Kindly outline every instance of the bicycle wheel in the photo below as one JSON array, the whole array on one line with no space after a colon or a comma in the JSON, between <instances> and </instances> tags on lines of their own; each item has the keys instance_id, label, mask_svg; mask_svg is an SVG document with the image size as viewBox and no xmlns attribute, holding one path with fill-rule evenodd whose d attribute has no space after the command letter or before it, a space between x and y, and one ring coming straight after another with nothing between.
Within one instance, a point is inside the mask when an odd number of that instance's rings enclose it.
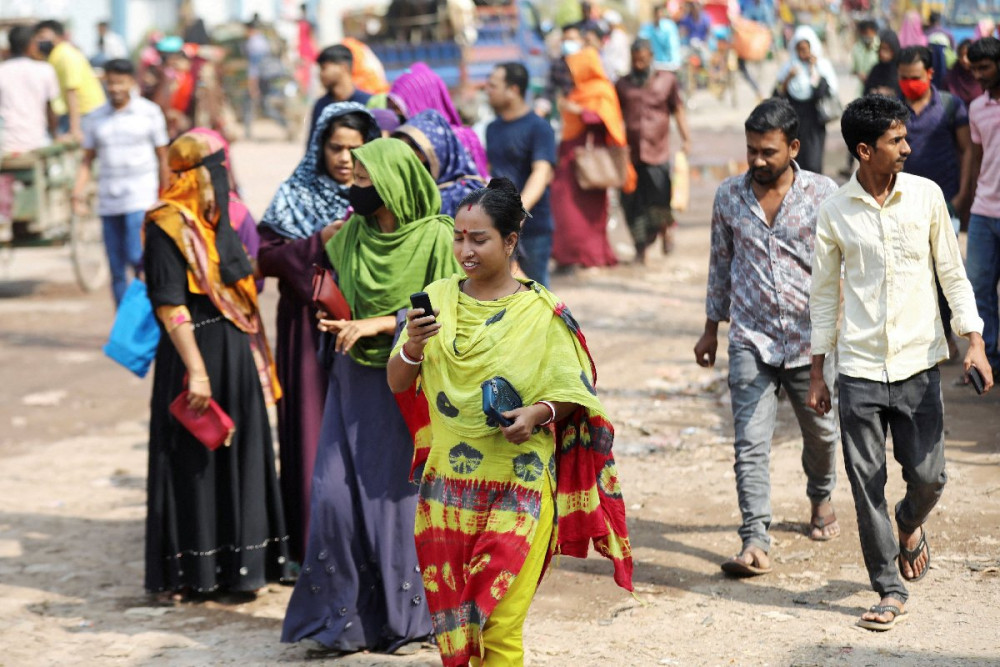
<instances>
[{"instance_id":1,"label":"bicycle wheel","mask_svg":"<svg viewBox=\"0 0 1000 667\"><path fill-rule=\"evenodd\" d=\"M93 291L105 285L110 277L104 247L101 221L92 206L84 216L72 215L70 222L70 249L74 272L78 283L85 291Z\"/></svg>"}]
</instances>

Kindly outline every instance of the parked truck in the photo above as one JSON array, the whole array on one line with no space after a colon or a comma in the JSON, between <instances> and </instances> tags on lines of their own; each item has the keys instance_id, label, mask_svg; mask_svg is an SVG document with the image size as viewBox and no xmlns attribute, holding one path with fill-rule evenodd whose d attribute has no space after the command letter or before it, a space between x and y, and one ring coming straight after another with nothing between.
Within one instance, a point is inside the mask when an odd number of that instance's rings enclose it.
<instances>
[{"instance_id":1,"label":"parked truck","mask_svg":"<svg viewBox=\"0 0 1000 667\"><path fill-rule=\"evenodd\" d=\"M344 35L364 41L381 60L390 82L401 74L414 62L424 61L439 75L450 89L462 96L482 86L495 66L504 61L520 61L528 68L533 90L544 88L548 73L548 61L538 13L534 5L526 0L392 0L374 8L346 11L343 16Z\"/></svg>"}]
</instances>

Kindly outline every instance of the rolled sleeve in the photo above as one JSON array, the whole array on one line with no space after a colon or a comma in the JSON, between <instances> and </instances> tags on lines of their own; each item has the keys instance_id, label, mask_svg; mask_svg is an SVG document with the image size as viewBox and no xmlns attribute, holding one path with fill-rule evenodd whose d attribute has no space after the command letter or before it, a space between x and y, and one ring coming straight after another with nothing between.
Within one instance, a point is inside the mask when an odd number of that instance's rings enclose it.
<instances>
[{"instance_id":1,"label":"rolled sleeve","mask_svg":"<svg viewBox=\"0 0 1000 667\"><path fill-rule=\"evenodd\" d=\"M944 200L941 198L939 203L934 206L930 226L930 241L938 280L952 311L951 327L958 335L966 336L972 332L982 334L984 323L978 313L973 290L967 277L957 241Z\"/></svg>"},{"instance_id":2,"label":"rolled sleeve","mask_svg":"<svg viewBox=\"0 0 1000 667\"><path fill-rule=\"evenodd\" d=\"M706 303L706 314L709 319L717 322L730 320L731 294L732 286L731 269L733 254L733 234L731 229L723 218L720 199L722 188L715 196L711 225L711 243L709 273Z\"/></svg>"},{"instance_id":3,"label":"rolled sleeve","mask_svg":"<svg viewBox=\"0 0 1000 667\"><path fill-rule=\"evenodd\" d=\"M813 355L828 354L834 350L837 342L837 321L840 303L840 281L842 253L833 235L827 206L822 206L818 215L812 269L812 279L810 295L811 349Z\"/></svg>"}]
</instances>

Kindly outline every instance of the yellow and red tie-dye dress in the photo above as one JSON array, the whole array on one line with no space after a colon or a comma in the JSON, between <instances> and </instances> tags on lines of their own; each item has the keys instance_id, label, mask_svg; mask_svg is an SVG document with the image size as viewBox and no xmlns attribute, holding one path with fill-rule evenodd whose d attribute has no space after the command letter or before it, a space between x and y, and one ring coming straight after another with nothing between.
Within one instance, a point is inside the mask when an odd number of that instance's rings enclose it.
<instances>
[{"instance_id":1,"label":"yellow and red tie-dye dress","mask_svg":"<svg viewBox=\"0 0 1000 667\"><path fill-rule=\"evenodd\" d=\"M458 277L435 282L426 288L433 305L440 310L441 332L429 341L416 388L397 397L416 440L413 479L421 481L414 536L442 661L446 667L464 665L481 654L481 633L485 623L520 571L535 537L544 493L551 492L556 501L556 522L546 559L557 553L585 558L591 542L615 564L615 580L630 591L632 564L621 494L611 450L613 432L594 390L595 374L582 334L566 308L537 283L528 283L528 290L491 302L480 302L460 292ZM553 429L539 429L528 441L518 446L507 441L497 427L488 426L482 408L481 383L499 375L512 384L527 406L542 399L581 406ZM405 331L395 351L406 341Z\"/></svg>"}]
</instances>

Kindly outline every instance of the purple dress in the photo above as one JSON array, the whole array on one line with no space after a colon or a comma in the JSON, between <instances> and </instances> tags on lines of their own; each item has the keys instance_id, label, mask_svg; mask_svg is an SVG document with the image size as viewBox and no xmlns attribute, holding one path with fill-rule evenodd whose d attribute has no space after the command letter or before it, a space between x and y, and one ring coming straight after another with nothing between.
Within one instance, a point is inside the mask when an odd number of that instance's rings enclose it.
<instances>
[{"instance_id":1,"label":"purple dress","mask_svg":"<svg viewBox=\"0 0 1000 667\"><path fill-rule=\"evenodd\" d=\"M259 268L264 275L278 278L279 299L277 309L275 356L279 379L284 395L277 405L281 471L281 487L292 559L300 563L304 555L308 525L312 475L328 382L327 372L317 360L317 351L321 334L316 326L316 309L311 306L311 279L314 263L325 260L319 232L306 239L289 241L267 227L260 227L261 244L258 256Z\"/></svg>"},{"instance_id":2,"label":"purple dress","mask_svg":"<svg viewBox=\"0 0 1000 667\"><path fill-rule=\"evenodd\" d=\"M386 369L363 366L346 355L335 355L332 367L313 482L313 495L323 501L313 503L308 553L287 610L281 641L294 642L309 638L335 649L346 651L367 650L391 652L408 642L429 637L433 632L414 546L413 526L417 497L408 480L413 441L386 381Z\"/></svg>"}]
</instances>

